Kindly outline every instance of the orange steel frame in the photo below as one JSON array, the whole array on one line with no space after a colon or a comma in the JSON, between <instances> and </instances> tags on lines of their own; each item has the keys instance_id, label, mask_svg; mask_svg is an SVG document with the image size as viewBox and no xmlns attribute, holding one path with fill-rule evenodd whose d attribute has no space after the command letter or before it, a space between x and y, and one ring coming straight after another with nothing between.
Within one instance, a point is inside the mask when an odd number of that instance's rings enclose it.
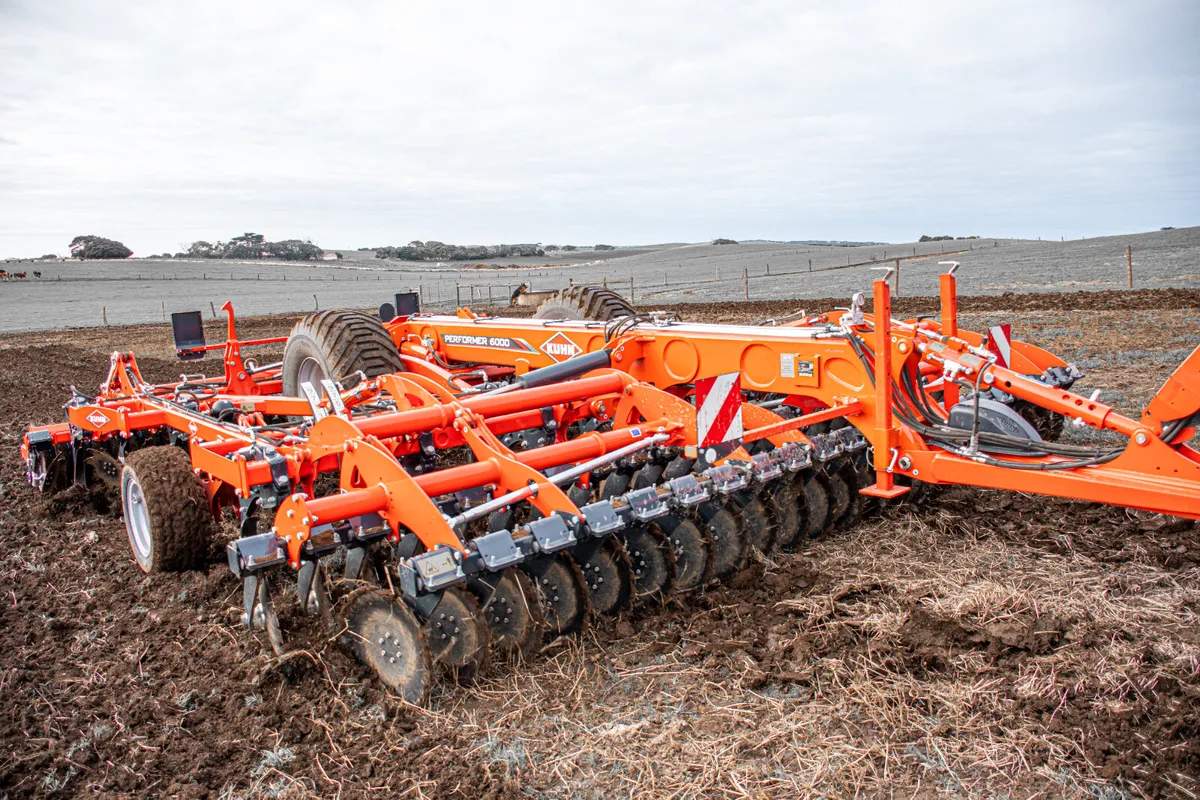
<instances>
[{"instance_id":1,"label":"orange steel frame","mask_svg":"<svg viewBox=\"0 0 1200 800\"><path fill-rule=\"evenodd\" d=\"M128 438L140 431L172 430L186 434L193 467L204 479L214 511L251 496L252 489L272 483L271 466L264 460L248 460L242 449L268 444L285 457L290 484L302 488L282 501L275 515L275 533L286 541L290 566L299 568L302 548L315 526L375 511L386 520L394 542L405 528L414 532L428 550L444 545L465 552L466 548L430 498L479 487L502 493L537 485L530 502L542 513L564 512L578 518L579 508L538 470L581 462L658 434L667 434L664 446L696 445L695 410L683 400L644 384L617 370L602 370L580 379L541 388L456 400L443 391L441 398L426 387L433 382L415 375L386 375L342 395L348 409L388 394L400 410L352 419L331 414L316 422L298 442L289 443L284 435L259 435L166 400L166 388L143 385L133 355L117 354L105 386L111 396L68 407L69 422L35 429L49 431L56 445L70 440L73 428L97 440ZM431 433L437 449L467 445L477 460L472 464L411 476L397 459L418 452L420 434ZM278 396L218 394L240 409L242 423L261 423L263 415L302 416L313 413L306 399ZM542 426L546 407L553 407L559 433L557 443L514 454L496 435ZM613 421L614 430L567 439L564 434L571 422L595 416ZM340 471L342 494L313 499L313 484L318 473Z\"/></svg>"},{"instance_id":2,"label":"orange steel frame","mask_svg":"<svg viewBox=\"0 0 1200 800\"><path fill-rule=\"evenodd\" d=\"M387 327L405 359L417 371L436 361L453 365L499 365L521 374L556 362L542 347L551 340L572 342L580 353L610 348L612 366L638 380L666 389L687 385L702 377L738 371L743 389L788 395L789 402L803 399L848 420L872 443L877 482L863 492L890 498L906 490L894 483L895 475L905 475L930 483L971 485L1080 499L1200 519L1200 453L1186 444L1167 445L1160 438L1166 423L1194 415L1200 408L1200 347L1177 369L1137 421L1093 400L1025 377L1065 363L1045 351L1025 342L1014 342L1010 368L999 367L980 346L980 335L958 329L954 275L941 277L942 320L897 321L890 317L890 289L884 278L874 282L875 315L865 315L862 324L848 326L861 335L874 367L865 368L846 336L813 325L820 323L846 324L845 314L834 313L775 328L681 323L642 325L605 343L603 323L477 317L464 308L457 316L416 315L392 321ZM894 417L892 385L908 369L920 369L926 374L951 370L958 379L988 389L993 387L1094 428L1129 437L1123 452L1115 460L1093 466L1054 470L1043 469L1068 460L1057 456L992 456L997 461L1044 468L1032 470L986 464L927 443L917 432ZM820 418L782 421L777 416L770 430L793 431ZM948 409L957 398L957 385L948 379L937 383ZM806 361L810 369L788 373L783 365ZM1175 438L1185 443L1195 430L1189 427ZM889 375L891 380L873 381L873 374Z\"/></svg>"}]
</instances>

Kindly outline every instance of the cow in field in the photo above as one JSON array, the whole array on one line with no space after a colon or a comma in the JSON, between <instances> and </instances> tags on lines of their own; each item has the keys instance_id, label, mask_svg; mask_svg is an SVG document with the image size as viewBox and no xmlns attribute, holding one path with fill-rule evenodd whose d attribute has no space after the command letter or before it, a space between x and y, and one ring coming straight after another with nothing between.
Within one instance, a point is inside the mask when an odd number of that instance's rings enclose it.
<instances>
[{"instance_id":1,"label":"cow in field","mask_svg":"<svg viewBox=\"0 0 1200 800\"><path fill-rule=\"evenodd\" d=\"M43 274L39 271L35 271L34 270L33 275L35 279L41 279Z\"/></svg>"},{"instance_id":2,"label":"cow in field","mask_svg":"<svg viewBox=\"0 0 1200 800\"><path fill-rule=\"evenodd\" d=\"M5 281L9 279L9 273L5 270L0 270L0 280L5 280Z\"/></svg>"},{"instance_id":3,"label":"cow in field","mask_svg":"<svg viewBox=\"0 0 1200 800\"><path fill-rule=\"evenodd\" d=\"M12 277L16 279L25 279L27 276L27 272L12 272Z\"/></svg>"}]
</instances>

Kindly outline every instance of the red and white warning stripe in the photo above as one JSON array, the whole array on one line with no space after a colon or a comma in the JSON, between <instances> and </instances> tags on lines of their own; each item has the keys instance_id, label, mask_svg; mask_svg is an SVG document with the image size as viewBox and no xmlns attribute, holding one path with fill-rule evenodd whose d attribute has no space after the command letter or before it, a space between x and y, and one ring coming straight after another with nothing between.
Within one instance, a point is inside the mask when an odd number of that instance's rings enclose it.
<instances>
[{"instance_id":1,"label":"red and white warning stripe","mask_svg":"<svg viewBox=\"0 0 1200 800\"><path fill-rule=\"evenodd\" d=\"M696 380L695 395L697 414L697 437L702 448L736 440L740 441L744 434L741 406L743 399L740 387L740 376L738 371Z\"/></svg>"},{"instance_id":2,"label":"red and white warning stripe","mask_svg":"<svg viewBox=\"0 0 1200 800\"><path fill-rule=\"evenodd\" d=\"M997 365L1005 368L1009 366L1011 358L1011 324L1003 324L989 327L988 334L987 349L997 357Z\"/></svg>"}]
</instances>

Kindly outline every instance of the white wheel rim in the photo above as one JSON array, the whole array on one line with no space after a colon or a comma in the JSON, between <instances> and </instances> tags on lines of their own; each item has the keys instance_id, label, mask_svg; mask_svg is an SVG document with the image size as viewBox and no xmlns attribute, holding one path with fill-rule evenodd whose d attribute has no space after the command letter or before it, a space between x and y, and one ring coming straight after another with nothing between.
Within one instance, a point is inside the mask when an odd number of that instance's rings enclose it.
<instances>
[{"instance_id":1,"label":"white wheel rim","mask_svg":"<svg viewBox=\"0 0 1200 800\"><path fill-rule=\"evenodd\" d=\"M152 548L150 521L145 499L137 479L131 479L126 482L123 493L123 503L126 525L131 547L137 560L144 567L149 564Z\"/></svg>"},{"instance_id":2,"label":"white wheel rim","mask_svg":"<svg viewBox=\"0 0 1200 800\"><path fill-rule=\"evenodd\" d=\"M311 384L314 388L318 388L321 380L327 377L321 363L316 359L312 357L308 357L303 360L299 367L297 375L297 387L305 383Z\"/></svg>"}]
</instances>

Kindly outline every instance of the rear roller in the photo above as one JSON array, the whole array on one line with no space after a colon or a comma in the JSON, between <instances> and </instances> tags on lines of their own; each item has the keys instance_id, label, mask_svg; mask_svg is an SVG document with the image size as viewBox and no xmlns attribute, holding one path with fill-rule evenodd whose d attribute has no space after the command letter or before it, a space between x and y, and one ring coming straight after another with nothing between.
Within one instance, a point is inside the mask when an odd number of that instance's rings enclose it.
<instances>
[{"instance_id":1,"label":"rear roller","mask_svg":"<svg viewBox=\"0 0 1200 800\"><path fill-rule=\"evenodd\" d=\"M590 602L582 571L573 559L564 552L521 563L521 568L531 577L543 614L546 636L550 639L582 632L585 627L590 608Z\"/></svg>"},{"instance_id":2,"label":"rear roller","mask_svg":"<svg viewBox=\"0 0 1200 800\"><path fill-rule=\"evenodd\" d=\"M373 670L380 680L405 701L417 705L423 704L430 688L433 667L425 630L411 611L387 590L368 590L352 600L347 616L346 631L342 636L343 643L352 654Z\"/></svg>"},{"instance_id":3,"label":"rear roller","mask_svg":"<svg viewBox=\"0 0 1200 800\"><path fill-rule=\"evenodd\" d=\"M505 571L472 580L467 587L479 603L491 636L491 645L494 652L506 660L518 662L530 659L540 644L544 630L543 611L532 582L525 573L515 569Z\"/></svg>"},{"instance_id":4,"label":"rear roller","mask_svg":"<svg viewBox=\"0 0 1200 800\"><path fill-rule=\"evenodd\" d=\"M441 600L425 622L425 629L433 662L437 668L459 682L466 683L472 681L485 667L490 656L490 632L476 599L463 589L452 587L443 591Z\"/></svg>"}]
</instances>

